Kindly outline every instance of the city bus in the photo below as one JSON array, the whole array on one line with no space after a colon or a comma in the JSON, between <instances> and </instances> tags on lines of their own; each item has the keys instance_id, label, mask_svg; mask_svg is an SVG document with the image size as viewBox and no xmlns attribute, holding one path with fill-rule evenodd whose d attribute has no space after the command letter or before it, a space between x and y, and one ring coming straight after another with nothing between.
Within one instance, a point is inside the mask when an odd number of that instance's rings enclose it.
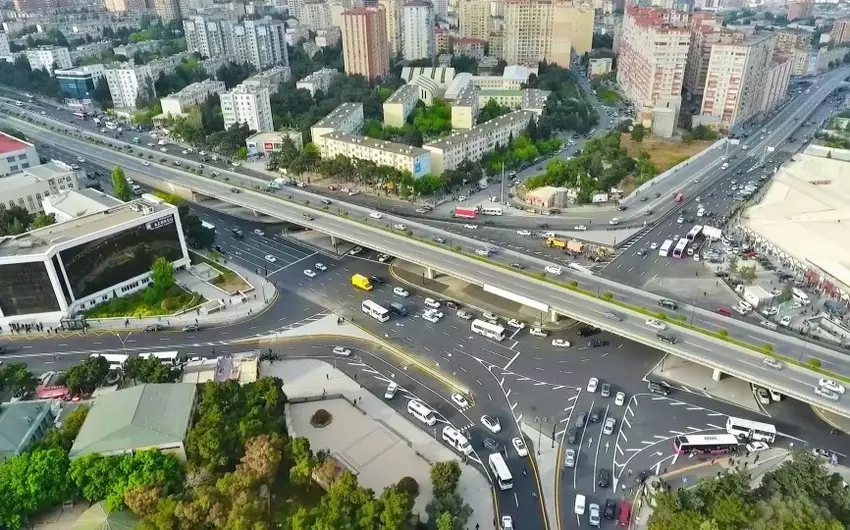
<instances>
[{"instance_id":1,"label":"city bus","mask_svg":"<svg viewBox=\"0 0 850 530\"><path fill-rule=\"evenodd\" d=\"M669 240L665 240L659 249L659 256L663 257L667 257L668 256L672 246L673 246L673 240L667 239Z\"/></svg>"},{"instance_id":2,"label":"city bus","mask_svg":"<svg viewBox=\"0 0 850 530\"><path fill-rule=\"evenodd\" d=\"M74 118L78 119L79 120L84 120L88 117L87 116L84 112L79 111L73 113Z\"/></svg>"},{"instance_id":3,"label":"city bus","mask_svg":"<svg viewBox=\"0 0 850 530\"><path fill-rule=\"evenodd\" d=\"M686 249L689 243L688 239L681 238L677 243L673 251L673 258L681 258L685 252Z\"/></svg>"},{"instance_id":4,"label":"city bus","mask_svg":"<svg viewBox=\"0 0 850 530\"><path fill-rule=\"evenodd\" d=\"M165 351L163 352L159 352L141 353L137 356L144 358L155 358L159 360L163 364L173 367L178 365L180 360L179 353L178 351Z\"/></svg>"},{"instance_id":5,"label":"city bus","mask_svg":"<svg viewBox=\"0 0 850 530\"><path fill-rule=\"evenodd\" d=\"M214 232L215 232L216 228L216 226L206 221L202 221L201 223L202 227L203 227Z\"/></svg>"},{"instance_id":6,"label":"city bus","mask_svg":"<svg viewBox=\"0 0 850 530\"><path fill-rule=\"evenodd\" d=\"M739 441L734 435L728 434L714 434L712 435L688 435L675 437L673 444L674 451L679 454L686 454L690 453L701 454L724 454L737 451L739 445Z\"/></svg>"},{"instance_id":7,"label":"city bus","mask_svg":"<svg viewBox=\"0 0 850 530\"><path fill-rule=\"evenodd\" d=\"M513 483L512 476L503 458L501 453L491 453L488 458L488 462L491 470L496 478L496 482L501 490L507 490L513 488Z\"/></svg>"},{"instance_id":8,"label":"city bus","mask_svg":"<svg viewBox=\"0 0 850 530\"><path fill-rule=\"evenodd\" d=\"M695 225L688 233L685 237L686 241L693 242L702 232L703 227L700 225Z\"/></svg>"},{"instance_id":9,"label":"city bus","mask_svg":"<svg viewBox=\"0 0 850 530\"><path fill-rule=\"evenodd\" d=\"M361 308L364 313L381 322L386 322L390 319L390 314L389 310L376 303L371 300L366 300L361 303Z\"/></svg>"},{"instance_id":10,"label":"city bus","mask_svg":"<svg viewBox=\"0 0 850 530\"><path fill-rule=\"evenodd\" d=\"M760 441L768 443L774 443L776 436L776 429L774 425L735 417L729 416L726 423L726 430L728 434L736 436L739 439L750 441Z\"/></svg>"},{"instance_id":11,"label":"city bus","mask_svg":"<svg viewBox=\"0 0 850 530\"><path fill-rule=\"evenodd\" d=\"M499 341L505 340L506 332L505 327L495 324L491 324L482 320L476 319L471 324L471 331L492 339Z\"/></svg>"},{"instance_id":12,"label":"city bus","mask_svg":"<svg viewBox=\"0 0 850 530\"><path fill-rule=\"evenodd\" d=\"M501 216L503 212L501 206L484 206L480 208L480 213L484 215L490 215Z\"/></svg>"},{"instance_id":13,"label":"city bus","mask_svg":"<svg viewBox=\"0 0 850 530\"><path fill-rule=\"evenodd\" d=\"M129 358L129 355L119 354L100 354L96 353L90 355L90 358L102 357L106 359L109 364L109 370L121 370Z\"/></svg>"}]
</instances>

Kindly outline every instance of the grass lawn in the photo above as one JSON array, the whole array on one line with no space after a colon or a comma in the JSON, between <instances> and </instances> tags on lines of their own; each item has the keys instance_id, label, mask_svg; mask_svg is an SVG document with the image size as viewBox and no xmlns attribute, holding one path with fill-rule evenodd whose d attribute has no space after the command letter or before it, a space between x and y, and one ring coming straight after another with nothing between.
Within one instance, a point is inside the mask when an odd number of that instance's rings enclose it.
<instances>
[{"instance_id":1,"label":"grass lawn","mask_svg":"<svg viewBox=\"0 0 850 530\"><path fill-rule=\"evenodd\" d=\"M250 285L243 280L240 276L230 269L217 262L218 259L225 259L224 255L214 251L209 253L209 257L205 257L199 254L192 252L190 257L193 264L202 263L208 264L221 274L211 282L215 286L230 294L234 294L238 291L244 291L250 288Z\"/></svg>"},{"instance_id":2,"label":"grass lawn","mask_svg":"<svg viewBox=\"0 0 850 530\"><path fill-rule=\"evenodd\" d=\"M157 299L147 297L150 287L127 296L114 298L87 311L86 318L137 317L157 316L168 315L197 305L206 301L202 296L185 290L175 284L166 292L165 296Z\"/></svg>"},{"instance_id":3,"label":"grass lawn","mask_svg":"<svg viewBox=\"0 0 850 530\"><path fill-rule=\"evenodd\" d=\"M620 146L628 152L629 156L636 158L643 152L647 152L652 162L661 173L698 153L714 143L714 141L700 140L688 144L655 137L647 136L641 143L637 143L632 140L629 134L621 134Z\"/></svg>"},{"instance_id":4,"label":"grass lawn","mask_svg":"<svg viewBox=\"0 0 850 530\"><path fill-rule=\"evenodd\" d=\"M597 96L603 104L608 105L612 105L616 104L619 98L616 92L606 87L600 86L597 90Z\"/></svg>"}]
</instances>

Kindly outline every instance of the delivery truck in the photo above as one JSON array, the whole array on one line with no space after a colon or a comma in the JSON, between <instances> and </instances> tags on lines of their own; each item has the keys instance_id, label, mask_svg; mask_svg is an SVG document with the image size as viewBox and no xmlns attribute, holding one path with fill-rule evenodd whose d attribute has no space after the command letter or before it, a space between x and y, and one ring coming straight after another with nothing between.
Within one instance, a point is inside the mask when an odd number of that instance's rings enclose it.
<instances>
[{"instance_id":1,"label":"delivery truck","mask_svg":"<svg viewBox=\"0 0 850 530\"><path fill-rule=\"evenodd\" d=\"M744 286L743 299L751 305L752 305L755 310L770 305L774 295L759 286Z\"/></svg>"},{"instance_id":2,"label":"delivery truck","mask_svg":"<svg viewBox=\"0 0 850 530\"><path fill-rule=\"evenodd\" d=\"M554 237L549 237L544 240L544 245L551 248L555 248L562 249L567 248L568 240Z\"/></svg>"},{"instance_id":3,"label":"delivery truck","mask_svg":"<svg viewBox=\"0 0 850 530\"><path fill-rule=\"evenodd\" d=\"M459 218L469 219L473 219L477 216L478 212L478 207L456 207L454 214L454 217Z\"/></svg>"},{"instance_id":4,"label":"delivery truck","mask_svg":"<svg viewBox=\"0 0 850 530\"><path fill-rule=\"evenodd\" d=\"M356 287L363 290L368 291L372 291L373 287L369 278L360 274L354 274L351 279L351 284Z\"/></svg>"}]
</instances>

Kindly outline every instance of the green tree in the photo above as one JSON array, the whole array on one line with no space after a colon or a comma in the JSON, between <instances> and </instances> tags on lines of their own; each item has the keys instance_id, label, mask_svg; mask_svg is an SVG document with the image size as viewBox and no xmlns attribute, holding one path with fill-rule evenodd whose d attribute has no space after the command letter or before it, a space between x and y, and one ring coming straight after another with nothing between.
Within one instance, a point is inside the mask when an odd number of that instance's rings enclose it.
<instances>
[{"instance_id":1,"label":"green tree","mask_svg":"<svg viewBox=\"0 0 850 530\"><path fill-rule=\"evenodd\" d=\"M55 214L51 213L46 215L41 215L35 218L29 228L32 230L45 227L56 223Z\"/></svg>"},{"instance_id":2,"label":"green tree","mask_svg":"<svg viewBox=\"0 0 850 530\"><path fill-rule=\"evenodd\" d=\"M50 506L58 504L70 493L67 477L69 462L65 452L57 448L33 450L11 458L0 464L0 527L14 529L21 528L30 516Z\"/></svg>"},{"instance_id":3,"label":"green tree","mask_svg":"<svg viewBox=\"0 0 850 530\"><path fill-rule=\"evenodd\" d=\"M236 154L236 158L239 160L247 160L248 156L248 150L246 146L242 146L237 150Z\"/></svg>"},{"instance_id":4,"label":"green tree","mask_svg":"<svg viewBox=\"0 0 850 530\"><path fill-rule=\"evenodd\" d=\"M785 283L782 288L781 292L777 299L780 303L790 301L793 297L793 293L794 285L791 283Z\"/></svg>"},{"instance_id":5,"label":"green tree","mask_svg":"<svg viewBox=\"0 0 850 530\"><path fill-rule=\"evenodd\" d=\"M109 371L109 365L107 360L101 356L86 358L83 362L70 368L67 373L66 378L66 383L68 387L74 395L90 395L105 378Z\"/></svg>"},{"instance_id":6,"label":"green tree","mask_svg":"<svg viewBox=\"0 0 850 530\"><path fill-rule=\"evenodd\" d=\"M14 362L0 366L0 392L9 392L16 397L24 397L33 391L37 385L37 381L34 375L28 369L26 363L20 362Z\"/></svg>"},{"instance_id":7,"label":"green tree","mask_svg":"<svg viewBox=\"0 0 850 530\"><path fill-rule=\"evenodd\" d=\"M443 512L439 517L436 522L436 530L454 530L455 526L451 513L447 512Z\"/></svg>"},{"instance_id":8,"label":"green tree","mask_svg":"<svg viewBox=\"0 0 850 530\"><path fill-rule=\"evenodd\" d=\"M730 256L727 262L727 269L732 276L738 272L738 260L737 256L732 255L734 256Z\"/></svg>"},{"instance_id":9,"label":"green tree","mask_svg":"<svg viewBox=\"0 0 850 530\"><path fill-rule=\"evenodd\" d=\"M632 128L631 135L631 139L636 142L640 143L644 140L646 133L645 127L641 124L637 124Z\"/></svg>"},{"instance_id":10,"label":"green tree","mask_svg":"<svg viewBox=\"0 0 850 530\"><path fill-rule=\"evenodd\" d=\"M757 276L756 268L753 264L753 266L743 266L739 267L739 274L743 282L751 283L755 280Z\"/></svg>"},{"instance_id":11,"label":"green tree","mask_svg":"<svg viewBox=\"0 0 850 530\"><path fill-rule=\"evenodd\" d=\"M431 466L430 473L434 494L436 497L440 497L451 494L456 492L461 474L461 469L459 463L455 460L445 461L437 462Z\"/></svg>"},{"instance_id":12,"label":"green tree","mask_svg":"<svg viewBox=\"0 0 850 530\"><path fill-rule=\"evenodd\" d=\"M426 507L426 511L429 517L428 527L435 530L437 522L444 513L450 514L453 525L453 530L464 530L471 515L473 510L456 492L442 497L435 497Z\"/></svg>"},{"instance_id":13,"label":"green tree","mask_svg":"<svg viewBox=\"0 0 850 530\"><path fill-rule=\"evenodd\" d=\"M126 364L124 370L124 376L128 379L132 379L136 384L155 383L172 383L176 382L180 374L178 370L160 362L160 360L154 357L142 357L136 356L129 359Z\"/></svg>"},{"instance_id":14,"label":"green tree","mask_svg":"<svg viewBox=\"0 0 850 530\"><path fill-rule=\"evenodd\" d=\"M132 191L129 184L126 179L123 168L116 166L112 172L112 178L113 192L117 198L123 201L129 201L132 197Z\"/></svg>"},{"instance_id":15,"label":"green tree","mask_svg":"<svg viewBox=\"0 0 850 530\"><path fill-rule=\"evenodd\" d=\"M310 474L315 464L313 454L310 448L309 440L304 437L298 437L292 439L290 443L289 453L293 463L290 469L290 480L297 484L307 484L310 480Z\"/></svg>"},{"instance_id":16,"label":"green tree","mask_svg":"<svg viewBox=\"0 0 850 530\"><path fill-rule=\"evenodd\" d=\"M387 530L404 530L412 527L412 517L411 510L413 502L409 494L405 492L400 491L396 488L391 487L385 489L380 499L381 507L380 519L381 527Z\"/></svg>"},{"instance_id":17,"label":"green tree","mask_svg":"<svg viewBox=\"0 0 850 530\"><path fill-rule=\"evenodd\" d=\"M175 283L175 275L173 265L167 258L160 256L155 259L151 267L151 287L161 294L166 293Z\"/></svg>"}]
</instances>

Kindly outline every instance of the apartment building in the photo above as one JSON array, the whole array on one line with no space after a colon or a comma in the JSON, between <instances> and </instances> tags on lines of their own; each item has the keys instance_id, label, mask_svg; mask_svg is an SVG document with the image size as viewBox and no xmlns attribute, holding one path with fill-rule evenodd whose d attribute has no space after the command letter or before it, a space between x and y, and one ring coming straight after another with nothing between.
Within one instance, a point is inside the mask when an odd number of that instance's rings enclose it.
<instances>
[{"instance_id":1,"label":"apartment building","mask_svg":"<svg viewBox=\"0 0 850 530\"><path fill-rule=\"evenodd\" d=\"M178 20L180 17L179 5L177 0L153 0L153 6L158 17L167 22Z\"/></svg>"},{"instance_id":2,"label":"apartment building","mask_svg":"<svg viewBox=\"0 0 850 530\"><path fill-rule=\"evenodd\" d=\"M343 24L342 28L344 65L346 73L350 75L361 75L370 80L374 80L389 74L390 46L388 42L386 18L384 9L380 7L365 7L346 10L343 14Z\"/></svg>"},{"instance_id":3,"label":"apartment building","mask_svg":"<svg viewBox=\"0 0 850 530\"><path fill-rule=\"evenodd\" d=\"M483 59L486 53L487 41L483 39L468 37L462 37L454 40L453 45L454 55L468 57L478 60Z\"/></svg>"},{"instance_id":4,"label":"apartment building","mask_svg":"<svg viewBox=\"0 0 850 530\"><path fill-rule=\"evenodd\" d=\"M126 0L103 0L103 6L107 12L126 12L128 8Z\"/></svg>"},{"instance_id":5,"label":"apartment building","mask_svg":"<svg viewBox=\"0 0 850 530\"><path fill-rule=\"evenodd\" d=\"M160 99L162 114L168 117L174 117L184 115L190 107L203 104L209 96L217 95L226 91L225 82L208 79L203 81L190 84L179 91Z\"/></svg>"},{"instance_id":6,"label":"apartment building","mask_svg":"<svg viewBox=\"0 0 850 530\"><path fill-rule=\"evenodd\" d=\"M463 0L457 7L459 29L458 34L462 37L466 37L479 39L487 41L494 29L493 20L491 14L491 2L488 0Z\"/></svg>"},{"instance_id":7,"label":"apartment building","mask_svg":"<svg viewBox=\"0 0 850 530\"><path fill-rule=\"evenodd\" d=\"M672 124L668 118L655 123L653 117L656 112L666 117L678 115L690 42L690 30L687 24L687 14L663 8L627 6L617 51L618 55L617 79L623 96L641 110L641 122L652 127L655 135L671 137L675 128L675 118Z\"/></svg>"},{"instance_id":8,"label":"apartment building","mask_svg":"<svg viewBox=\"0 0 850 530\"><path fill-rule=\"evenodd\" d=\"M89 43L78 46L70 51L70 57L73 62L79 59L83 59L89 57L102 57L110 53L112 49L112 42L107 40Z\"/></svg>"},{"instance_id":9,"label":"apartment building","mask_svg":"<svg viewBox=\"0 0 850 530\"><path fill-rule=\"evenodd\" d=\"M692 15L690 23L690 46L685 69L684 88L692 98L698 101L701 97L705 84L706 75L711 54L711 45L718 40L720 35L723 31L722 23L723 19L707 12L697 12Z\"/></svg>"},{"instance_id":10,"label":"apartment building","mask_svg":"<svg viewBox=\"0 0 850 530\"><path fill-rule=\"evenodd\" d=\"M316 30L315 44L320 48L329 47L337 47L341 42L341 31L339 27L332 26Z\"/></svg>"},{"instance_id":11,"label":"apartment building","mask_svg":"<svg viewBox=\"0 0 850 530\"><path fill-rule=\"evenodd\" d=\"M476 126L469 130L460 131L439 140L425 144L423 148L431 152L431 174L440 175L445 171L455 169L465 160L478 161L487 153L492 151L498 146L507 145L511 138L517 136L522 133L534 117L534 112L520 110L505 115Z\"/></svg>"},{"instance_id":12,"label":"apartment building","mask_svg":"<svg viewBox=\"0 0 850 530\"><path fill-rule=\"evenodd\" d=\"M516 90L494 89L486 89L478 91L479 106L484 107L488 102L493 101L499 105L517 110L529 110L540 116L544 110L551 92L539 89L522 89Z\"/></svg>"},{"instance_id":13,"label":"apartment building","mask_svg":"<svg viewBox=\"0 0 850 530\"><path fill-rule=\"evenodd\" d=\"M297 24L286 27L285 32L285 39L288 46L294 47L303 42L302 48L312 57L313 54L319 51L317 46L311 42L307 42L310 36L310 30L305 26L301 24Z\"/></svg>"},{"instance_id":14,"label":"apartment building","mask_svg":"<svg viewBox=\"0 0 850 530\"><path fill-rule=\"evenodd\" d=\"M434 31L435 23L435 17L432 4L423 0L411 0L402 6L401 12L402 20L402 56L406 60L433 59L436 55L436 48Z\"/></svg>"},{"instance_id":15,"label":"apartment building","mask_svg":"<svg viewBox=\"0 0 850 530\"><path fill-rule=\"evenodd\" d=\"M129 43L125 45L120 45L113 48L113 53L116 55L123 55L124 57L131 58L137 53L146 53L158 51L163 45L165 41L159 40L151 40L147 41L143 41L135 43Z\"/></svg>"},{"instance_id":16,"label":"apartment building","mask_svg":"<svg viewBox=\"0 0 850 530\"><path fill-rule=\"evenodd\" d=\"M390 56L393 60L402 53L402 0L378 0L379 5L385 10L386 32L390 48L389 50Z\"/></svg>"},{"instance_id":17,"label":"apartment building","mask_svg":"<svg viewBox=\"0 0 850 530\"><path fill-rule=\"evenodd\" d=\"M850 18L843 18L835 21L830 36L830 42L836 45L844 44L850 42ZM0 50L2 50L2 37L0 37ZM4 55L1 51L0 55Z\"/></svg>"},{"instance_id":18,"label":"apartment building","mask_svg":"<svg viewBox=\"0 0 850 530\"><path fill-rule=\"evenodd\" d=\"M20 169L7 176L0 177L0 204L3 208L15 206L20 206L32 214L39 215L44 213L42 199L59 193L66 190L79 189L79 184L77 172L63 162L54 160L46 164L36 165ZM0 145L0 156L5 156Z\"/></svg>"},{"instance_id":19,"label":"apartment building","mask_svg":"<svg viewBox=\"0 0 850 530\"><path fill-rule=\"evenodd\" d=\"M58 82L60 90L63 96L70 100L81 101L91 99L96 86L104 76L104 66L101 64L93 64L65 70L55 70L54 75Z\"/></svg>"},{"instance_id":20,"label":"apartment building","mask_svg":"<svg viewBox=\"0 0 850 530\"><path fill-rule=\"evenodd\" d=\"M43 70L52 75L54 68L59 69L70 69L73 65L68 48L59 46L43 45L33 49L28 49L25 51L27 59L30 65L31 69L36 70L36 69Z\"/></svg>"},{"instance_id":21,"label":"apartment building","mask_svg":"<svg viewBox=\"0 0 850 530\"><path fill-rule=\"evenodd\" d=\"M153 74L149 65L134 65L130 63L117 63L105 66L104 73L115 109L122 109L128 111L135 110L138 97L146 99L155 95Z\"/></svg>"},{"instance_id":22,"label":"apartment building","mask_svg":"<svg viewBox=\"0 0 850 530\"><path fill-rule=\"evenodd\" d=\"M792 54L792 76L806 75L808 71L811 52L811 33L805 30L797 28L784 28L776 31L776 42L775 46L778 51Z\"/></svg>"},{"instance_id":23,"label":"apartment building","mask_svg":"<svg viewBox=\"0 0 850 530\"><path fill-rule=\"evenodd\" d=\"M788 10L787 19L792 22L796 20L812 18L814 6L812 0L799 0L797 1L793 1L789 3Z\"/></svg>"},{"instance_id":24,"label":"apartment building","mask_svg":"<svg viewBox=\"0 0 850 530\"><path fill-rule=\"evenodd\" d=\"M573 53L580 55L591 50L594 21L594 9L561 0L505 0L504 5L504 41L502 47L502 56L510 64L535 65L542 61L546 61L568 67Z\"/></svg>"},{"instance_id":25,"label":"apartment building","mask_svg":"<svg viewBox=\"0 0 850 530\"><path fill-rule=\"evenodd\" d=\"M604 76L611 72L613 68L613 57L598 57L596 58L590 58L588 62L588 77L593 78Z\"/></svg>"},{"instance_id":26,"label":"apartment building","mask_svg":"<svg viewBox=\"0 0 850 530\"><path fill-rule=\"evenodd\" d=\"M711 53L702 100L701 115L719 118L719 129L729 131L737 125L748 121L761 114L764 101L764 91L767 75L771 67L775 37L774 33L757 33L751 36L746 36L737 33L723 38L711 46Z\"/></svg>"},{"instance_id":27,"label":"apartment building","mask_svg":"<svg viewBox=\"0 0 850 530\"><path fill-rule=\"evenodd\" d=\"M275 66L271 68L254 75L245 80L242 84L248 86L254 86L266 88L270 95L277 94L281 84L291 81L291 68L288 66Z\"/></svg>"},{"instance_id":28,"label":"apartment building","mask_svg":"<svg viewBox=\"0 0 850 530\"><path fill-rule=\"evenodd\" d=\"M199 15L183 20L184 34L188 51L198 53L205 58L228 58L235 60L234 54L235 48L234 39L233 21L216 16L207 16Z\"/></svg>"},{"instance_id":29,"label":"apartment building","mask_svg":"<svg viewBox=\"0 0 850 530\"><path fill-rule=\"evenodd\" d=\"M250 64L260 71L275 65L289 66L286 41L286 27L283 22L267 17L261 20L246 20L241 24L234 26L234 36L235 54L239 61Z\"/></svg>"},{"instance_id":30,"label":"apartment building","mask_svg":"<svg viewBox=\"0 0 850 530\"><path fill-rule=\"evenodd\" d=\"M311 0L300 5L298 12L298 17L299 24L304 26L314 32L322 28L326 28L332 26L332 22L330 4L322 0Z\"/></svg>"},{"instance_id":31,"label":"apartment building","mask_svg":"<svg viewBox=\"0 0 850 530\"><path fill-rule=\"evenodd\" d=\"M395 91L383 104L383 122L386 126L399 128L404 126L409 115L415 107L420 98L420 90L424 90L419 85L413 84L405 84Z\"/></svg>"},{"instance_id":32,"label":"apartment building","mask_svg":"<svg viewBox=\"0 0 850 530\"><path fill-rule=\"evenodd\" d=\"M10 56L11 52L9 44L8 35L5 31L0 31L0 57Z\"/></svg>"},{"instance_id":33,"label":"apartment building","mask_svg":"<svg viewBox=\"0 0 850 530\"><path fill-rule=\"evenodd\" d=\"M20 14L29 13L41 13L53 11L70 7L71 2L68 0L13 0L13 4L16 12Z\"/></svg>"},{"instance_id":34,"label":"apartment building","mask_svg":"<svg viewBox=\"0 0 850 530\"><path fill-rule=\"evenodd\" d=\"M434 0L432 2L436 18L443 21L448 20L449 4L448 0Z\"/></svg>"},{"instance_id":35,"label":"apartment building","mask_svg":"<svg viewBox=\"0 0 850 530\"><path fill-rule=\"evenodd\" d=\"M788 88L790 80L792 67L792 55L775 51L771 59L771 64L765 77L764 89L763 90L764 96L762 102L762 112L766 114L771 112L788 98Z\"/></svg>"},{"instance_id":36,"label":"apartment building","mask_svg":"<svg viewBox=\"0 0 850 530\"><path fill-rule=\"evenodd\" d=\"M452 49L452 44L454 36L452 31L449 30L442 27L434 27L432 30L435 42L436 54L438 56L451 53ZM439 62L438 64L443 64L443 62ZM441 61L446 60L444 57ZM450 59L447 59L450 63Z\"/></svg>"},{"instance_id":37,"label":"apartment building","mask_svg":"<svg viewBox=\"0 0 850 530\"><path fill-rule=\"evenodd\" d=\"M313 144L316 146L320 154L323 154L323 136L332 132L338 132L348 134L354 134L359 133L363 126L364 122L363 103L357 103L347 102L340 105L333 111L311 127L311 136Z\"/></svg>"},{"instance_id":38,"label":"apartment building","mask_svg":"<svg viewBox=\"0 0 850 530\"><path fill-rule=\"evenodd\" d=\"M468 84L461 89L452 103L451 111L452 123L452 128L457 130L466 129L471 129L476 125L481 106L479 95L482 89L472 84Z\"/></svg>"},{"instance_id":39,"label":"apartment building","mask_svg":"<svg viewBox=\"0 0 850 530\"><path fill-rule=\"evenodd\" d=\"M224 92L219 95L225 130L235 124L246 124L251 130L259 132L269 132L274 130L269 91L266 87L241 84L228 92Z\"/></svg>"},{"instance_id":40,"label":"apartment building","mask_svg":"<svg viewBox=\"0 0 850 530\"><path fill-rule=\"evenodd\" d=\"M410 172L416 179L431 173L430 161L431 156L428 150L403 144L363 136L331 131L323 136L323 158L334 158L340 154L350 159L369 160L380 166L392 167L398 170Z\"/></svg>"},{"instance_id":41,"label":"apartment building","mask_svg":"<svg viewBox=\"0 0 850 530\"><path fill-rule=\"evenodd\" d=\"M0 182L2 182L2 177L40 164L40 160L39 155L34 145L30 143L0 131Z\"/></svg>"},{"instance_id":42,"label":"apartment building","mask_svg":"<svg viewBox=\"0 0 850 530\"><path fill-rule=\"evenodd\" d=\"M329 68L323 68L310 74L296 83L296 88L301 89L308 90L313 97L317 91L327 92L332 82L339 74L337 70Z\"/></svg>"}]
</instances>

